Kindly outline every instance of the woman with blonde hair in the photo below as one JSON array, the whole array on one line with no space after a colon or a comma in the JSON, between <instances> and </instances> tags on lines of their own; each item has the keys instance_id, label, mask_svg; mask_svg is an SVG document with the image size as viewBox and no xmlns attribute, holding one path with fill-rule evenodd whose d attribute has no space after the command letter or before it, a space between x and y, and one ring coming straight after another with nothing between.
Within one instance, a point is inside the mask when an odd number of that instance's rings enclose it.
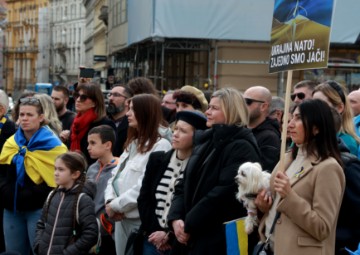
<instances>
[{"instance_id":1,"label":"woman with blonde hair","mask_svg":"<svg viewBox=\"0 0 360 255\"><path fill-rule=\"evenodd\" d=\"M358 152L358 146L360 143L360 138L356 134L353 122L353 116L350 104L348 99L341 85L335 81L329 80L316 86L313 92L313 99L320 99L326 102L329 106L334 108L338 111L341 116L342 121L340 131L338 135L344 142L352 154L357 156Z\"/></svg>"},{"instance_id":2,"label":"woman with blonde hair","mask_svg":"<svg viewBox=\"0 0 360 255\"><path fill-rule=\"evenodd\" d=\"M48 95L43 93L39 93L34 95L35 98L38 98L44 110L44 113L45 121L55 134L59 136L59 135L62 130L62 125L58 117L55 106L53 102L51 97Z\"/></svg>"},{"instance_id":3,"label":"woman with blonde hair","mask_svg":"<svg viewBox=\"0 0 360 255\"><path fill-rule=\"evenodd\" d=\"M38 98L32 97L27 98L21 98L19 106L19 127L15 134L6 140L0 156L0 199L3 203L4 207L4 230L6 247L6 251L15 251L21 254L29 254L30 250L35 238L35 234L36 224L41 215L42 207L50 191L55 187L54 172L54 163L57 156L66 152L67 148L54 133L50 130L45 121L44 111L43 107Z\"/></svg>"},{"instance_id":4,"label":"woman with blonde hair","mask_svg":"<svg viewBox=\"0 0 360 255\"><path fill-rule=\"evenodd\" d=\"M183 178L176 187L174 196L168 216L168 226L172 228L178 242L173 248L173 252L176 253L183 249L187 249L190 254L226 254L226 245L224 227L223 223L246 215L247 213L243 205L236 200L235 195L237 191L237 186L234 180L240 165L248 161L259 162L260 158L260 152L255 138L250 129L246 127L248 123L248 112L245 101L240 92L233 88L223 88L213 93L206 113L207 119L206 125L210 128L204 131L196 130L193 141L195 147L189 159Z\"/></svg>"}]
</instances>

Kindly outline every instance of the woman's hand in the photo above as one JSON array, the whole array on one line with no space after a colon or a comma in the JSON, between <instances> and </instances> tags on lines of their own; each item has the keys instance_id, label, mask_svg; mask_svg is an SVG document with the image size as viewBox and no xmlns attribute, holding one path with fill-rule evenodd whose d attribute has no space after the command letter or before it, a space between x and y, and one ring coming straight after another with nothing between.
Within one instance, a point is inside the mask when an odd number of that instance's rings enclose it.
<instances>
[{"instance_id":1,"label":"woman's hand","mask_svg":"<svg viewBox=\"0 0 360 255\"><path fill-rule=\"evenodd\" d=\"M281 198L285 198L291 191L292 190L291 188L290 181L288 177L285 173L281 172L277 172L275 177L274 184L274 188L276 192L278 192L281 197Z\"/></svg>"},{"instance_id":2,"label":"woman's hand","mask_svg":"<svg viewBox=\"0 0 360 255\"><path fill-rule=\"evenodd\" d=\"M263 189L263 190L259 192L254 202L257 207L261 212L265 214L266 213L269 211L272 205L273 201L269 191L268 191L265 189Z\"/></svg>"},{"instance_id":3,"label":"woman's hand","mask_svg":"<svg viewBox=\"0 0 360 255\"><path fill-rule=\"evenodd\" d=\"M67 142L69 138L70 132L70 130L65 130L61 131L61 132L59 136L62 142Z\"/></svg>"},{"instance_id":4,"label":"woman's hand","mask_svg":"<svg viewBox=\"0 0 360 255\"><path fill-rule=\"evenodd\" d=\"M172 226L174 230L174 233L176 237L179 242L186 245L188 240L189 240L190 236L189 234L185 233L184 228L184 221L182 220L176 220L172 222Z\"/></svg>"},{"instance_id":5,"label":"woman's hand","mask_svg":"<svg viewBox=\"0 0 360 255\"><path fill-rule=\"evenodd\" d=\"M149 236L148 241L154 245L159 250L164 250L169 246L167 243L169 239L168 237L168 233L167 233L163 231L157 231L155 232L154 232L150 235Z\"/></svg>"}]
</instances>

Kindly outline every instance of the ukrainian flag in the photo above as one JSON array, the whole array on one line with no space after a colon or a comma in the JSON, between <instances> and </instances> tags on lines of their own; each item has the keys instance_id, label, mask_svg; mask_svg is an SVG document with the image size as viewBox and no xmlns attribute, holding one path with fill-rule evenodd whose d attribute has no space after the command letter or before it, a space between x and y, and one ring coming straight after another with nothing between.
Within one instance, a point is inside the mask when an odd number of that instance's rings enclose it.
<instances>
[{"instance_id":1,"label":"ukrainian flag","mask_svg":"<svg viewBox=\"0 0 360 255\"><path fill-rule=\"evenodd\" d=\"M36 185L45 182L50 187L54 187L56 186L54 178L54 165L56 157L63 153L67 152L67 148L61 141L47 126L43 126L33 135L29 141L27 141L20 127L16 133L7 140L2 150L0 157L0 164L9 164L13 163L16 165L17 177L17 183L23 186L24 182L25 172Z\"/></svg>"},{"instance_id":2,"label":"ukrainian flag","mask_svg":"<svg viewBox=\"0 0 360 255\"><path fill-rule=\"evenodd\" d=\"M227 255L248 255L248 236L246 232L245 231L245 218L241 218L235 220L224 223L225 225L226 240L227 250Z\"/></svg>"}]
</instances>

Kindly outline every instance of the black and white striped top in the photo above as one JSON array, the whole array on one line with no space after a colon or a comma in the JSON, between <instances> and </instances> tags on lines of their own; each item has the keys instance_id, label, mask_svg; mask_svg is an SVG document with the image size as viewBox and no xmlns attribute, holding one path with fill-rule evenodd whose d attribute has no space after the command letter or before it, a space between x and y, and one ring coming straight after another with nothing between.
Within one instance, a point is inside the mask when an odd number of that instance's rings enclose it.
<instances>
[{"instance_id":1,"label":"black and white striped top","mask_svg":"<svg viewBox=\"0 0 360 255\"><path fill-rule=\"evenodd\" d=\"M156 189L155 195L157 202L157 206L155 210L160 226L167 229L167 216L169 211L175 188L174 188L177 183L183 178L183 173L186 166L189 158L182 160L177 159L176 154L175 150L171 157L170 161L166 170Z\"/></svg>"}]
</instances>

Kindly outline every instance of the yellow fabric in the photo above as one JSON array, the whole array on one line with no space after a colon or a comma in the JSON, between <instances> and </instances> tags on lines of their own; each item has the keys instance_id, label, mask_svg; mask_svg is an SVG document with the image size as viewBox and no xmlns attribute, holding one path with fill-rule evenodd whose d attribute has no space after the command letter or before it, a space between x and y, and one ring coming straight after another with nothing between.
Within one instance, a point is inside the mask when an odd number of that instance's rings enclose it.
<instances>
[{"instance_id":1,"label":"yellow fabric","mask_svg":"<svg viewBox=\"0 0 360 255\"><path fill-rule=\"evenodd\" d=\"M67 152L67 147L63 144L61 144L48 151L41 150L37 150L32 152L27 150L24 159L25 170L27 174L35 184L39 184L45 181L49 187L56 187L54 176L54 163L57 156ZM4 147L0 156L0 164L11 164L12 159L17 152L18 154L19 148L15 141L14 136L11 136L4 145Z\"/></svg>"}]
</instances>

